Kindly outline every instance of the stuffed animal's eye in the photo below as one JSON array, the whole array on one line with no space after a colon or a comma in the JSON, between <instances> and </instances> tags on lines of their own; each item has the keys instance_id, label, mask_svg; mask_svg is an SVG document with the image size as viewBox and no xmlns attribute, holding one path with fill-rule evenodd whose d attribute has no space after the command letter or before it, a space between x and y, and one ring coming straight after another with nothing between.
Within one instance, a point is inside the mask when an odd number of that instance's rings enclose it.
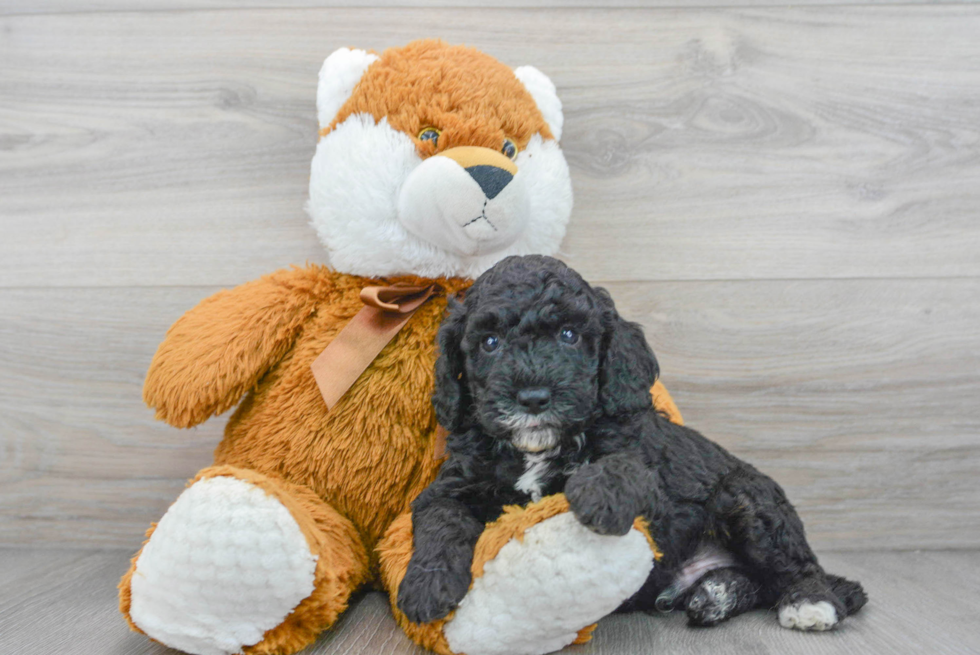
<instances>
[{"instance_id":1,"label":"stuffed animal's eye","mask_svg":"<svg viewBox=\"0 0 980 655\"><path fill-rule=\"evenodd\" d=\"M437 146L438 140L441 133L438 129L430 127L424 129L420 132L418 136L419 140L424 141L432 141L433 146Z\"/></svg>"},{"instance_id":2,"label":"stuffed animal's eye","mask_svg":"<svg viewBox=\"0 0 980 655\"><path fill-rule=\"evenodd\" d=\"M493 335L489 335L482 340L482 348L487 352L492 352L498 348L499 344L499 340L497 336Z\"/></svg>"},{"instance_id":3,"label":"stuffed animal's eye","mask_svg":"<svg viewBox=\"0 0 980 655\"><path fill-rule=\"evenodd\" d=\"M509 139L505 139L502 147L501 152L506 156L512 160L516 159L518 152L517 146L513 141Z\"/></svg>"},{"instance_id":4,"label":"stuffed animal's eye","mask_svg":"<svg viewBox=\"0 0 980 655\"><path fill-rule=\"evenodd\" d=\"M571 328L563 328L559 334L559 338L562 342L567 344L572 345L578 342L580 337L578 332Z\"/></svg>"}]
</instances>

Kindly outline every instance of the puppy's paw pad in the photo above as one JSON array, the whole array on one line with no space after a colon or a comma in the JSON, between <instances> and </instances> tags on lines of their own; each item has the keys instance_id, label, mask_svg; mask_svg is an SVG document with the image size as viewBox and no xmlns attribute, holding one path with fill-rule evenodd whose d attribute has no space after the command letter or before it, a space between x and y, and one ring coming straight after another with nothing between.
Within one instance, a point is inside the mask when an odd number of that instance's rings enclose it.
<instances>
[{"instance_id":1,"label":"puppy's paw pad","mask_svg":"<svg viewBox=\"0 0 980 655\"><path fill-rule=\"evenodd\" d=\"M778 616L780 625L786 628L807 631L825 631L834 628L840 621L837 611L829 601L804 601L799 603L786 605L779 610Z\"/></svg>"},{"instance_id":2,"label":"puppy's paw pad","mask_svg":"<svg viewBox=\"0 0 980 655\"><path fill-rule=\"evenodd\" d=\"M737 599L731 588L725 583L711 580L701 583L695 590L688 601L686 610L689 622L695 625L710 626L727 619L735 608Z\"/></svg>"}]
</instances>

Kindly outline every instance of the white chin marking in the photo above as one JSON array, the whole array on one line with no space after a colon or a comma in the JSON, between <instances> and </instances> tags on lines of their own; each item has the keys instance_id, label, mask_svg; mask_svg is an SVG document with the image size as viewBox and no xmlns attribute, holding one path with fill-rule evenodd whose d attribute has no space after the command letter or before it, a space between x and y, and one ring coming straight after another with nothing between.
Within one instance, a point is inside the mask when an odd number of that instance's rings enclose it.
<instances>
[{"instance_id":1,"label":"white chin marking","mask_svg":"<svg viewBox=\"0 0 980 655\"><path fill-rule=\"evenodd\" d=\"M778 616L780 625L787 628L805 631L825 631L834 628L839 621L836 610L829 601L819 601L815 603L804 601L804 602L792 605L788 605L779 610Z\"/></svg>"},{"instance_id":2,"label":"white chin marking","mask_svg":"<svg viewBox=\"0 0 980 655\"><path fill-rule=\"evenodd\" d=\"M476 580L443 632L453 652L471 655L540 655L561 649L576 639L578 631L610 613L642 587L653 566L653 556L645 536L635 528L623 536L601 536L580 525L571 513L565 513L539 523L525 532L523 542L512 538L484 568L484 575Z\"/></svg>"},{"instance_id":3,"label":"white chin marking","mask_svg":"<svg viewBox=\"0 0 980 655\"><path fill-rule=\"evenodd\" d=\"M533 435L524 437L517 439L513 442L515 447L522 452L530 454L541 454L554 448L557 444L557 439L548 435L540 435L540 432Z\"/></svg>"},{"instance_id":4,"label":"white chin marking","mask_svg":"<svg viewBox=\"0 0 980 655\"><path fill-rule=\"evenodd\" d=\"M510 440L514 448L525 453L542 453L558 446L560 439L559 431L554 427L546 424L538 416L520 413L504 417L499 423L512 433Z\"/></svg>"},{"instance_id":5,"label":"white chin marking","mask_svg":"<svg viewBox=\"0 0 980 655\"><path fill-rule=\"evenodd\" d=\"M317 557L310 552L306 539L289 511L277 500L250 483L228 476L203 479L184 491L160 521L138 559L132 581L131 620L149 636L170 647L198 655L226 655L261 641L266 631L279 625L303 599L312 594Z\"/></svg>"}]
</instances>

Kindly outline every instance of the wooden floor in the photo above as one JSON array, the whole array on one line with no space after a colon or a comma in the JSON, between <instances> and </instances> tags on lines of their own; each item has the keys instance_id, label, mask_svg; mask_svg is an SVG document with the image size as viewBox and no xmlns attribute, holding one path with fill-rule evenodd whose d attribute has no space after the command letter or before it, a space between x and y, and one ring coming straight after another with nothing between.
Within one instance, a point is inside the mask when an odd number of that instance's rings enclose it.
<instances>
[{"instance_id":1,"label":"wooden floor","mask_svg":"<svg viewBox=\"0 0 980 655\"><path fill-rule=\"evenodd\" d=\"M873 598L865 610L831 633L800 633L779 628L772 613L757 611L710 630L687 628L683 615L615 615L602 621L590 645L566 648L567 655L820 655L891 654L966 655L980 652L980 552L880 552L824 554L822 561L829 570L861 580ZM117 551L0 549L0 653L7 655L160 655L175 653L127 630L117 613L115 584L128 562L128 553ZM376 591L360 596L335 629L323 635L304 655L421 655L425 653L409 641L393 621L385 597Z\"/></svg>"}]
</instances>

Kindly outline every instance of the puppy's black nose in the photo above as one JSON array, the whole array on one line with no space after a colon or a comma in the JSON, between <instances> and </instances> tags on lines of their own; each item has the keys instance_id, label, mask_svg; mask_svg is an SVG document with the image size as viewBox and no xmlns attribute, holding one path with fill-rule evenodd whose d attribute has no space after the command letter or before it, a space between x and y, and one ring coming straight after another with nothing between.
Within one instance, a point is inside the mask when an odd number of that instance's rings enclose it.
<instances>
[{"instance_id":1,"label":"puppy's black nose","mask_svg":"<svg viewBox=\"0 0 980 655\"><path fill-rule=\"evenodd\" d=\"M478 184L486 195L488 199L493 199L508 185L513 178L513 173L496 166L486 165L477 165L464 168Z\"/></svg>"},{"instance_id":2,"label":"puppy's black nose","mask_svg":"<svg viewBox=\"0 0 980 655\"><path fill-rule=\"evenodd\" d=\"M526 388L519 391L517 395L518 402L531 414L538 414L544 411L548 407L551 397L551 392L548 388L542 387Z\"/></svg>"}]
</instances>

